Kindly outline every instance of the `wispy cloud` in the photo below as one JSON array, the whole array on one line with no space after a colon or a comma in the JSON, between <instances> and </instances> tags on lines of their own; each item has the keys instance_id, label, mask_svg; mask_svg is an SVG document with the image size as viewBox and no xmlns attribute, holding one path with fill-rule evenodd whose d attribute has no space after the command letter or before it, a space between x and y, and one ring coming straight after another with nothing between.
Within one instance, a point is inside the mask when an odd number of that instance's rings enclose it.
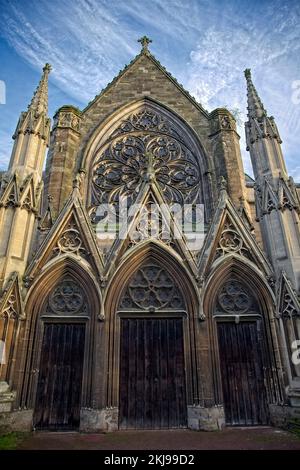
<instances>
[{"instance_id":1,"label":"wispy cloud","mask_svg":"<svg viewBox=\"0 0 300 470\"><path fill-rule=\"evenodd\" d=\"M243 15L233 14L221 27L214 25L209 27L200 37L196 47L190 52L189 73L187 86L196 97L210 110L216 107L225 105L232 109L239 108L241 120L246 121L246 101L245 84L242 72L247 66L252 68L256 86L269 112L275 114L283 139L287 143L284 147L291 172L295 163L295 155L299 140L300 106L293 104L291 99L292 93L291 86L294 80L298 78L300 61L299 57L300 41L300 14L299 5L287 5L280 2L274 2L266 6L264 1L261 6L257 6L253 11L247 10L247 23ZM246 172L251 172L251 164L249 155L245 150L244 128L240 125L241 144ZM260 8L263 8L263 15L260 16Z\"/></svg>"},{"instance_id":2,"label":"wispy cloud","mask_svg":"<svg viewBox=\"0 0 300 470\"><path fill-rule=\"evenodd\" d=\"M14 3L4 10L1 16L1 30L5 38L18 53L35 67L41 68L46 61L50 62L53 66L52 76L58 85L72 95L83 102L88 100L106 84L116 72L116 63L118 58L121 64L125 62L125 58L133 55L134 51L124 30L118 27L118 21L109 10L108 6L92 0L87 1L81 0L72 3L68 1L52 2L41 0L31 2L32 10L23 9Z\"/></svg>"},{"instance_id":3,"label":"wispy cloud","mask_svg":"<svg viewBox=\"0 0 300 470\"><path fill-rule=\"evenodd\" d=\"M152 49L198 100L209 109L226 105L230 108L240 108L242 120L246 117L246 102L245 83L242 72L247 67L252 67L255 82L269 112L275 115L284 141L289 142L284 148L291 171L297 154L297 133L291 119L299 121L300 113L291 102L291 82L299 79L300 17L300 6L297 1L263 0L258 1L202 0L143 0L128 0L123 2L115 0L63 0L59 1L31 0L29 9L27 2L19 0L9 1L0 0L2 11L0 15L1 34L17 52L21 56L35 68L40 68L47 61L53 65L52 81L64 91L84 104L100 91L137 52L138 47L135 42L138 36L145 33L153 36L154 41ZM251 172L249 156L243 152L246 171ZM243 127L240 129L242 148L245 148Z\"/></svg>"}]
</instances>

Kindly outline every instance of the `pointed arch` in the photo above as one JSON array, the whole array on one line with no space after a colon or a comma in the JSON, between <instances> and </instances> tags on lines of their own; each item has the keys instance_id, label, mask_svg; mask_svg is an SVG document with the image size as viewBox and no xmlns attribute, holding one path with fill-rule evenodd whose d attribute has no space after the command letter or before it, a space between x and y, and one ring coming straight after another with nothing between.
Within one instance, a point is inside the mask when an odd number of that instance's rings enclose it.
<instances>
[{"instance_id":1,"label":"pointed arch","mask_svg":"<svg viewBox=\"0 0 300 470\"><path fill-rule=\"evenodd\" d=\"M178 255L174 256L174 252L170 250L161 243L154 240L141 243L124 257L109 281L103 301L103 308L107 315L113 314L116 310L122 293L129 280L132 276L144 262L151 260L163 266L171 275L177 283L186 300L186 308L189 313L197 317L199 313L199 298L198 289L195 281L187 269L180 260Z\"/></svg>"},{"instance_id":2,"label":"pointed arch","mask_svg":"<svg viewBox=\"0 0 300 470\"><path fill-rule=\"evenodd\" d=\"M96 330L101 309L102 297L97 281L87 264L70 255L66 255L49 263L36 279L30 288L25 299L24 308L26 315L26 323L23 330L23 347L20 351L21 373L19 395L16 400L21 407L34 408L38 376L38 372L40 360L44 326L45 322L80 322L85 325L85 337L84 370L82 390L82 406L90 406L91 400L95 342ZM66 279L73 281L83 293L86 314L78 316L72 315L68 318L64 315L52 315L52 319L45 315L44 309L47 304L50 294Z\"/></svg>"},{"instance_id":3,"label":"pointed arch","mask_svg":"<svg viewBox=\"0 0 300 470\"><path fill-rule=\"evenodd\" d=\"M160 244L152 241L139 245L121 261L115 272L108 281L106 292L103 302L105 314L105 342L105 349L107 353L104 364L103 380L105 384L105 403L107 407L119 408L119 381L120 359L120 336L122 312L119 308L120 299L130 280L139 269L149 261L155 265L160 266L169 274L179 288L184 299L185 307L176 313L162 309L144 311L143 315L153 318L179 316L183 321L184 353L186 370L187 396L188 404L191 405L200 400L201 394L199 382L200 378L199 356L196 347L195 338L197 334L206 336L205 327L199 334L199 325L206 322L199 322L199 299L197 285L189 272L178 259Z\"/></svg>"},{"instance_id":4,"label":"pointed arch","mask_svg":"<svg viewBox=\"0 0 300 470\"><path fill-rule=\"evenodd\" d=\"M102 300L101 292L95 277L87 264L71 255L65 255L48 263L46 267L36 279L28 291L25 301L25 311L27 315L32 317L33 314L37 314L43 300L60 279L67 275L70 275L76 279L88 295L89 302L94 303L91 312L100 312L101 308ZM29 311L32 315L28 315Z\"/></svg>"},{"instance_id":5,"label":"pointed arch","mask_svg":"<svg viewBox=\"0 0 300 470\"><path fill-rule=\"evenodd\" d=\"M113 142L115 138L122 139L126 136L139 135L142 133L150 134L154 137L164 137L168 136L169 141L176 142L180 153L189 153L189 163L193 170L195 178L199 179L200 185L197 182L197 195L199 192L201 202L206 204L207 217L211 216L213 192L212 183L210 176L213 173L208 155L199 138L191 126L176 113L161 103L147 97L143 99L128 103L113 113L93 131L83 151L81 166L82 171L87 175L83 189L83 198L89 207L92 196L91 183L93 172L93 161L100 156L102 151L108 150L109 144ZM145 110L154 115L153 122L144 123L138 128L131 124L139 113ZM148 146L153 147L154 143L145 143L145 152L149 153ZM180 172L183 172L183 164L181 160ZM117 171L113 164L114 171Z\"/></svg>"},{"instance_id":6,"label":"pointed arch","mask_svg":"<svg viewBox=\"0 0 300 470\"><path fill-rule=\"evenodd\" d=\"M262 326L263 344L265 359L264 357L265 376L267 383L267 387L268 403L277 403L282 401L283 384L282 375L282 368L279 348L277 331L275 323L275 297L263 274L254 265L249 263L241 257L236 255L227 255L215 268L210 274L203 289L203 310L208 320L209 336L212 347L212 364L214 387L217 399L221 404L223 400L219 350L219 344L217 326L218 321L226 321L231 317L232 321L239 322L242 318L242 314L223 316L221 315L213 316L217 305L217 298L222 288L226 283L231 281L236 282L241 285L245 293L249 290L250 298L253 298L253 304L258 310L252 315L246 313L244 317L245 321L260 321Z\"/></svg>"},{"instance_id":7,"label":"pointed arch","mask_svg":"<svg viewBox=\"0 0 300 470\"><path fill-rule=\"evenodd\" d=\"M215 269L210 274L203 289L203 309L207 317L211 317L212 313L213 303L217 294L218 290L227 279L234 275L239 278L244 282L247 278L247 283L252 291L256 293L259 301L270 318L274 314L275 296L272 290L266 281L260 270L252 263L240 256L230 254L223 258L215 265Z\"/></svg>"},{"instance_id":8,"label":"pointed arch","mask_svg":"<svg viewBox=\"0 0 300 470\"><path fill-rule=\"evenodd\" d=\"M107 139L107 138L120 123L122 120L146 106L154 110L161 112L163 116L170 120L177 125L186 137L191 146L201 152L201 155L204 160L204 165L206 171L211 170L207 152L193 128L177 113L161 102L152 98L146 96L142 99L132 101L124 105L107 117L105 121L100 123L93 131L86 145L82 152L81 168L88 172L90 160L95 152Z\"/></svg>"}]
</instances>

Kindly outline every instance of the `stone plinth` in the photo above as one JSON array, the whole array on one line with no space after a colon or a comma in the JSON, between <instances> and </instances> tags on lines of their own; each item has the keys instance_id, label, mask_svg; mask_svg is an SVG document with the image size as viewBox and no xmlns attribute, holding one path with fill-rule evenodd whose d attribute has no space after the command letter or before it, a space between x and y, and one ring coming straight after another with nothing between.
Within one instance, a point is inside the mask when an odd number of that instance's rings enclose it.
<instances>
[{"instance_id":1,"label":"stone plinth","mask_svg":"<svg viewBox=\"0 0 300 470\"><path fill-rule=\"evenodd\" d=\"M197 430L212 431L221 430L225 425L225 419L223 406L216 406L207 408L198 406L188 406L188 428L193 430Z\"/></svg>"},{"instance_id":2,"label":"stone plinth","mask_svg":"<svg viewBox=\"0 0 300 470\"><path fill-rule=\"evenodd\" d=\"M102 431L110 432L118 430L118 408L106 408L99 410L94 409L86 408L81 409L80 424L80 431L87 432L98 432Z\"/></svg>"}]
</instances>

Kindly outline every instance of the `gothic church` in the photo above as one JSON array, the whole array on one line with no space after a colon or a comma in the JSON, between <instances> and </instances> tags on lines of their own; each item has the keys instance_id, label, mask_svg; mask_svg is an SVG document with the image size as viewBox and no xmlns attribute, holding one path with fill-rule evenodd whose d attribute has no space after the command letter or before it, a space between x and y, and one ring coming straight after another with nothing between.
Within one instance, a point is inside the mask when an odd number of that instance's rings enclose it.
<instances>
[{"instance_id":1,"label":"gothic church","mask_svg":"<svg viewBox=\"0 0 300 470\"><path fill-rule=\"evenodd\" d=\"M27 111L21 113L13 138L14 145L8 170L1 175L0 198L0 338L2 346L0 372L0 427L15 430L39 429L96 431L126 429L190 428L196 430L216 430L225 426L284 425L293 417L300 417L300 367L296 352L300 334L300 271L299 186L288 176L282 152L280 135L273 117L269 116L253 84L250 69L245 70L248 101L248 119L245 125L247 147L253 164L254 180L244 173L235 119L227 109L219 108L209 113L189 94L149 51L150 40L141 38L141 51L83 111L67 104L58 109L51 124L48 114L48 77L51 68L47 63ZM200 247L191 247L187 236L175 237L176 219L168 207L174 204L198 204L204 206L203 241ZM127 236L101 237L96 230L101 219L97 209L103 204L115 205L124 196L131 205L138 203L140 209L129 216ZM149 204L157 207L157 231L154 237L147 214ZM163 236L162 222L167 219L173 221L169 239ZM118 220L109 229L119 226Z\"/></svg>"}]
</instances>

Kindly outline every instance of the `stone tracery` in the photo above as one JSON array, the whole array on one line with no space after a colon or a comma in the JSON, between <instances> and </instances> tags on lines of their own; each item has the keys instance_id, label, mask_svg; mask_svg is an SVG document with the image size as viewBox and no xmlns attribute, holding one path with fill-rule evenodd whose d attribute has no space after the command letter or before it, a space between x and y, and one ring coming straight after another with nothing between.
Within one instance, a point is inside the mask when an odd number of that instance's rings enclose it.
<instances>
[{"instance_id":1,"label":"stone tracery","mask_svg":"<svg viewBox=\"0 0 300 470\"><path fill-rule=\"evenodd\" d=\"M159 114L147 108L142 111L131 116L123 121L119 127L114 131L108 140L108 144L101 150L94 163L92 173L92 189L91 202L93 206L109 202L116 202L119 197L127 197L130 204L134 201L148 172L150 155L153 161L153 171L157 182L164 195L166 203L191 203L200 202L200 168L197 160L191 151L183 142L183 138L177 130Z\"/></svg>"},{"instance_id":2,"label":"stone tracery","mask_svg":"<svg viewBox=\"0 0 300 470\"><path fill-rule=\"evenodd\" d=\"M48 299L47 306L46 310L47 314L65 315L82 314L86 313L87 309L87 300L84 293L80 287L72 278L66 277L63 281L58 284L50 294Z\"/></svg>"},{"instance_id":3,"label":"stone tracery","mask_svg":"<svg viewBox=\"0 0 300 470\"><path fill-rule=\"evenodd\" d=\"M143 266L138 270L130 281L122 298L120 304L120 310L133 309L176 309L185 309L184 301L180 290L173 279L165 269L160 266L150 263Z\"/></svg>"},{"instance_id":4,"label":"stone tracery","mask_svg":"<svg viewBox=\"0 0 300 470\"><path fill-rule=\"evenodd\" d=\"M247 288L238 280L233 278L227 281L223 286L219 292L217 296L217 302L216 307L215 314L229 314L234 315L257 314L259 311L256 299L252 296Z\"/></svg>"}]
</instances>

